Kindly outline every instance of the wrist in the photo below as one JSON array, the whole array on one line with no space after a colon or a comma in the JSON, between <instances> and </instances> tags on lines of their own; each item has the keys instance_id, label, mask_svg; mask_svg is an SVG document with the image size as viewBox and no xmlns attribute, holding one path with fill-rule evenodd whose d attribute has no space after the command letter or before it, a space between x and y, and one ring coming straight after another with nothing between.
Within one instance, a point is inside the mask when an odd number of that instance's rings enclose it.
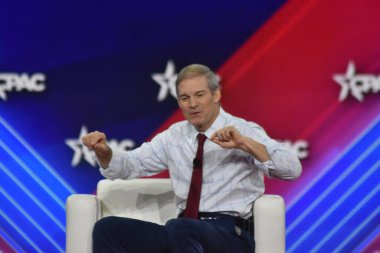
<instances>
[{"instance_id":1,"label":"wrist","mask_svg":"<svg viewBox=\"0 0 380 253\"><path fill-rule=\"evenodd\" d=\"M249 137L243 136L242 136L241 140L238 144L237 147L242 150L248 152L249 152L250 148L250 144L251 140Z\"/></svg>"},{"instance_id":2,"label":"wrist","mask_svg":"<svg viewBox=\"0 0 380 253\"><path fill-rule=\"evenodd\" d=\"M96 152L96 156L97 156L102 168L106 169L109 165L110 162L112 158L112 150L109 145L105 145L105 148L101 150L98 150L98 152Z\"/></svg>"}]
</instances>

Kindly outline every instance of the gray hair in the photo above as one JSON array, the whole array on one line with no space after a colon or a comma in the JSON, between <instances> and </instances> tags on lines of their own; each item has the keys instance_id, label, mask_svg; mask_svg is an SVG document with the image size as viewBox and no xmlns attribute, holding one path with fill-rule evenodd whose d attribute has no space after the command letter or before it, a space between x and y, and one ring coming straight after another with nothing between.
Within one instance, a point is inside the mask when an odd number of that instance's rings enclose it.
<instances>
[{"instance_id":1,"label":"gray hair","mask_svg":"<svg viewBox=\"0 0 380 253\"><path fill-rule=\"evenodd\" d=\"M194 77L199 76L205 76L208 84L208 86L212 93L214 93L217 89L221 89L217 78L215 74L212 70L206 66L199 64L192 64L183 68L178 74L176 81L176 92L178 97L178 86L183 80Z\"/></svg>"}]
</instances>

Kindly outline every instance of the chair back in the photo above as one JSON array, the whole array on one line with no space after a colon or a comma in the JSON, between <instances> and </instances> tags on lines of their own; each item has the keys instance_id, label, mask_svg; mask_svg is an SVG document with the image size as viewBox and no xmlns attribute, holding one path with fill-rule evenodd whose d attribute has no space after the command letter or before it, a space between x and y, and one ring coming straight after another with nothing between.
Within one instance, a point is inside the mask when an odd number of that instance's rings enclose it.
<instances>
[{"instance_id":1,"label":"chair back","mask_svg":"<svg viewBox=\"0 0 380 253\"><path fill-rule=\"evenodd\" d=\"M170 179L146 179L122 180L110 180L106 179L99 181L97 188L97 195L101 204L101 217L114 216L126 217L148 221L160 224L165 224L167 220L176 217L176 208L174 202L174 195Z\"/></svg>"}]
</instances>

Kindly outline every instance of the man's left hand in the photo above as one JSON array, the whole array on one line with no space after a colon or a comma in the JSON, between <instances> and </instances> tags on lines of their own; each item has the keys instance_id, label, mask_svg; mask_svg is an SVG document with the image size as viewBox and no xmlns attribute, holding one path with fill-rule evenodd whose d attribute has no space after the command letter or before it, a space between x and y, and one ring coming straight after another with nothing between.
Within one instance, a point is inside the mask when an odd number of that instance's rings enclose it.
<instances>
[{"instance_id":1,"label":"man's left hand","mask_svg":"<svg viewBox=\"0 0 380 253\"><path fill-rule=\"evenodd\" d=\"M224 148L241 148L244 142L245 136L241 135L239 131L234 127L233 126L229 126L221 129L215 132L211 137L211 141L212 141Z\"/></svg>"},{"instance_id":2,"label":"man's left hand","mask_svg":"<svg viewBox=\"0 0 380 253\"><path fill-rule=\"evenodd\" d=\"M215 132L211 137L211 141L219 145L224 148L237 148L252 154L255 158L261 162L264 162L270 160L270 157L264 145L248 137L241 134L236 128L232 126L228 126L221 129Z\"/></svg>"}]
</instances>

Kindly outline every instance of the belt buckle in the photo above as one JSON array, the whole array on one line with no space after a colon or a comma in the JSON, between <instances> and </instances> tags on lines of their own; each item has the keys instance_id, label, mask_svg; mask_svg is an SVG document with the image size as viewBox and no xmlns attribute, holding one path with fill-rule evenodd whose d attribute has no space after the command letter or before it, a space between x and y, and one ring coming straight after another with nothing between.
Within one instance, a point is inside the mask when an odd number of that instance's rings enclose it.
<instances>
[{"instance_id":1,"label":"belt buckle","mask_svg":"<svg viewBox=\"0 0 380 253\"><path fill-rule=\"evenodd\" d=\"M202 216L198 218L201 220L217 220L218 218L217 217L207 216Z\"/></svg>"}]
</instances>

